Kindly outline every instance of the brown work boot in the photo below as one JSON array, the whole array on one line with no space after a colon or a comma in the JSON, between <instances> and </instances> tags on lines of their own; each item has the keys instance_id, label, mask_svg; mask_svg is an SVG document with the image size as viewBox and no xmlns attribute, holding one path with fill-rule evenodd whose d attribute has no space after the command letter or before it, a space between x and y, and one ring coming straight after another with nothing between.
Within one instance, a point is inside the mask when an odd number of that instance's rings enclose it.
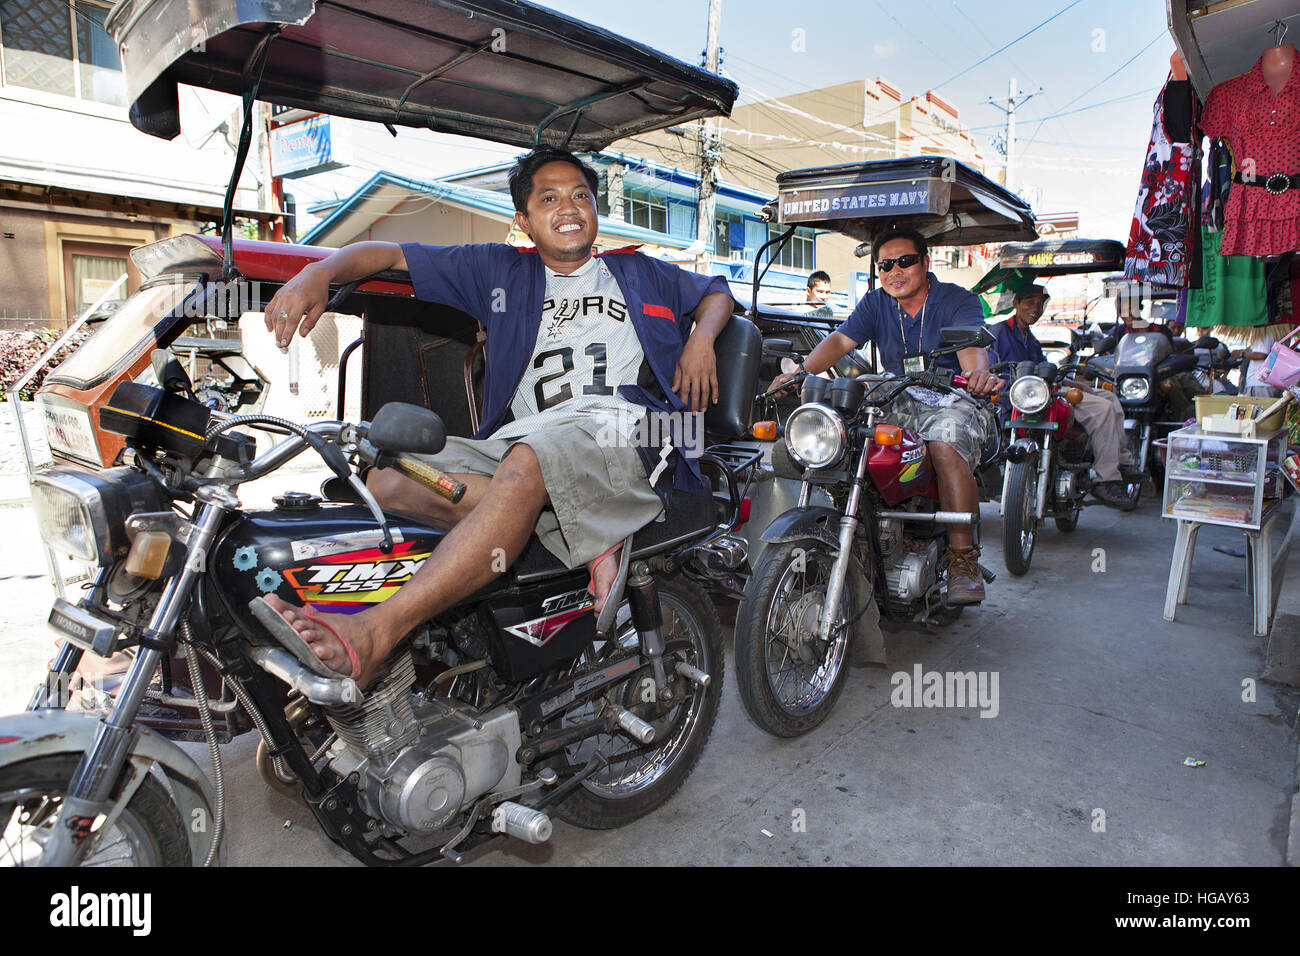
<instances>
[{"instance_id":1,"label":"brown work boot","mask_svg":"<svg viewBox=\"0 0 1300 956\"><path fill-rule=\"evenodd\" d=\"M940 561L940 573L946 573L947 581L947 590L946 603L951 606L977 604L983 601L985 597L984 580L977 563L980 552L978 548L971 547L966 549L948 549Z\"/></svg>"}]
</instances>

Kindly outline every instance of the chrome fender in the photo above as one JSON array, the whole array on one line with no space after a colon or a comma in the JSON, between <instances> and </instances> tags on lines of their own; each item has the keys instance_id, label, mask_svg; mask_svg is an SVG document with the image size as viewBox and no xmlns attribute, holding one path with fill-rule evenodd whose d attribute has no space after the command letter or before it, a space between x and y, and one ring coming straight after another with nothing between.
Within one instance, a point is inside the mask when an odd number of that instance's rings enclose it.
<instances>
[{"instance_id":1,"label":"chrome fender","mask_svg":"<svg viewBox=\"0 0 1300 956\"><path fill-rule=\"evenodd\" d=\"M206 856L214 822L215 797L209 780L194 760L171 741L138 724L130 757L158 765L166 777L188 836L193 864L198 867ZM46 708L0 718L0 766L7 766L29 759L52 754L87 751L93 742L99 723L99 716ZM225 846L219 848L215 863L222 864ZM195 820L202 820L204 824L196 833Z\"/></svg>"}]
</instances>

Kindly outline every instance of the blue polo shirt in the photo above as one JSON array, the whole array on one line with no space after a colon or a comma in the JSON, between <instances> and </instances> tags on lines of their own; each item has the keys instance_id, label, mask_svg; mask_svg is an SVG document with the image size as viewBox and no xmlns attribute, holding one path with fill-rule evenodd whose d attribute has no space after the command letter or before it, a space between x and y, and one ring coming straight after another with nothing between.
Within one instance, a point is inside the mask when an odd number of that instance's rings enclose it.
<instances>
[{"instance_id":1,"label":"blue polo shirt","mask_svg":"<svg viewBox=\"0 0 1300 956\"><path fill-rule=\"evenodd\" d=\"M1022 331L1016 327L1014 314L1007 321L990 330L996 340L994 348L998 362L1018 362L1022 361L1045 362L1046 357L1039 341L1030 330Z\"/></svg>"},{"instance_id":2,"label":"blue polo shirt","mask_svg":"<svg viewBox=\"0 0 1300 956\"><path fill-rule=\"evenodd\" d=\"M487 438L505 422L513 396L532 355L540 324L545 285L544 266L534 248L516 248L501 243L441 246L405 242L402 246L416 297L455 308L477 319L486 329L484 397L481 426L474 438ZM686 404L671 390L676 366L692 330L694 312L702 298L714 292L731 293L725 278L694 273L628 249L617 249L600 255L619 284L650 371L637 386L621 386L618 393L628 400L658 412L682 412ZM707 489L696 460L680 453L674 457L686 466L675 468L672 488L693 492ZM650 474L658 455L653 449L637 447ZM670 491L663 480L655 488L667 505ZM685 443L674 433L673 441L679 450Z\"/></svg>"},{"instance_id":3,"label":"blue polo shirt","mask_svg":"<svg viewBox=\"0 0 1300 956\"><path fill-rule=\"evenodd\" d=\"M933 273L928 273L929 291L924 307L914 315L908 315L882 287L865 294L850 316L837 330L861 346L869 340L875 344L880 356L883 370L902 375L902 357L906 354L931 351L944 345L940 332L947 327L982 327L985 323L979 296L955 284L940 282ZM939 357L934 366L956 372L961 370L954 353Z\"/></svg>"}]
</instances>

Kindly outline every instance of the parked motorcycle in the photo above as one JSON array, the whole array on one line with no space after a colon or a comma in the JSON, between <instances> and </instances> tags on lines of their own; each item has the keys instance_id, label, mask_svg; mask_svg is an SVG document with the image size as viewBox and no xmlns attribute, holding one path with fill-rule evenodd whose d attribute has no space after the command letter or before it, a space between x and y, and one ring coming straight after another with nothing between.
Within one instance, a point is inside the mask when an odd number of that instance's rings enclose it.
<instances>
[{"instance_id":1,"label":"parked motorcycle","mask_svg":"<svg viewBox=\"0 0 1300 956\"><path fill-rule=\"evenodd\" d=\"M776 736L795 736L809 731L827 717L842 689L855 624L874 608L888 620L952 624L964 608L945 605L945 580L939 559L946 550L947 524L974 524L978 515L939 511L937 480L924 441L911 430L877 421L907 387L920 386L977 402L960 391L964 377L933 368L901 377L803 378L800 406L786 420L783 439L773 450L776 474L802 478L800 503L771 522L761 537L765 543L737 614L735 653L737 684L747 712L757 725ZM928 358L992 343L987 329L943 329L946 345ZM835 508L807 504L812 487L825 489ZM994 574L982 568L985 579L992 582Z\"/></svg>"},{"instance_id":2,"label":"parked motorcycle","mask_svg":"<svg viewBox=\"0 0 1300 956\"><path fill-rule=\"evenodd\" d=\"M221 855L224 797L212 710L243 710L262 735L276 778L297 787L328 837L368 864L416 864L440 858L459 860L466 849L500 834L536 844L550 838L552 814L593 829L621 826L655 809L678 789L701 755L715 718L723 684L723 648L717 614L699 584L735 544L728 536L741 503L732 499L722 522L714 495L676 496L667 520L637 533L601 621L595 620L585 569L567 570L534 539L506 576L407 635L366 687L296 657L256 620L258 597L274 593L291 603L359 608L390 596L438 546L446 531L381 511L352 466L398 467L454 500L457 484L411 456L439 452L446 437L437 414L417 406L390 402L368 423L319 422L306 426L263 415L223 416L192 400L185 370L168 352L158 351L154 371L167 390L127 381L117 387L101 414L101 424L126 440L125 465L94 474L70 467L54 467L34 480L33 498L42 535L55 548L98 566L93 582L80 602L56 601L49 622L67 641L27 713L0 720L0 818L8 856L23 863L183 865L214 862ZM137 722L155 674L174 657L184 657L215 768L212 784L183 751ZM286 493L267 511L246 511L235 494L241 484L271 473L310 447L363 504ZM99 720L64 710L68 680L86 650L104 657L134 645L136 657L110 712ZM291 434L261 455L253 438L233 429L253 427ZM209 700L200 661L221 672L222 701ZM170 787L148 771L156 763Z\"/></svg>"},{"instance_id":3,"label":"parked motorcycle","mask_svg":"<svg viewBox=\"0 0 1300 956\"><path fill-rule=\"evenodd\" d=\"M1074 417L1073 407L1082 400L1082 391L1065 377L1080 367L1075 362L1058 367L1050 362L1036 363L1026 361L1015 364L1009 394L1012 412L1006 427L1010 435L1001 501L1003 550L1006 567L1016 577L1028 572L1040 524L1050 516L1061 533L1074 532L1091 484L1090 470L1094 460L1087 435ZM1140 495L1140 484L1129 485L1131 496Z\"/></svg>"},{"instance_id":4,"label":"parked motorcycle","mask_svg":"<svg viewBox=\"0 0 1300 956\"><path fill-rule=\"evenodd\" d=\"M1086 368L1101 381L1111 385L1124 410L1126 441L1133 466L1149 476L1154 486L1158 488L1163 484L1163 471L1158 455L1152 455L1152 443L1182 425L1186 409L1175 409L1170 402L1170 394L1177 386L1173 377L1197 368L1198 360L1194 351L1175 354L1170 338L1156 331L1125 333L1115 346L1113 338L1107 338L1095 356L1088 361Z\"/></svg>"}]
</instances>

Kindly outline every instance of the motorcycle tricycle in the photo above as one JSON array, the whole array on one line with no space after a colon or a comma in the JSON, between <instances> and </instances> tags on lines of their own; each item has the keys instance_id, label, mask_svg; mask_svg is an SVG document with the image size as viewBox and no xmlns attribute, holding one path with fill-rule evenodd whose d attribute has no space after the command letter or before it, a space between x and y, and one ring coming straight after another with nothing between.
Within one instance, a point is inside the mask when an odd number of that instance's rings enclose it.
<instances>
[{"instance_id":1,"label":"motorcycle tricycle","mask_svg":"<svg viewBox=\"0 0 1300 956\"><path fill-rule=\"evenodd\" d=\"M0 818L8 861L53 865L116 863L198 865L223 859L224 787L218 744L255 730L261 738L259 765L269 783L300 794L326 835L365 863L399 866L460 857L472 845L503 835L535 843L549 839L552 814L590 828L620 826L653 810L676 791L698 760L711 731L724 681L720 624L704 588L735 594L746 553L733 532L743 521L737 478L758 456L714 445L701 458L718 492L676 496L666 515L631 538L604 614L596 619L585 570L568 571L534 538L502 578L405 635L365 688L290 651L258 618L259 598L273 593L292 604L354 611L392 595L440 545L445 530L379 508L356 472L365 466L398 468L446 496L464 492L413 455L436 453L448 434L470 435L478 413L482 361L473 318L414 298L409 275L390 273L344 286L329 304L361 315L364 332L339 363L340 411L350 355L362 355L361 419L299 422L262 414L233 415L204 403L168 346L217 301L239 300L258 312L285 280L331 250L233 239L229 200L222 237L176 236L132 253L147 282L47 383L43 398L61 426L51 443L59 464L34 478L33 498L45 542L93 569L85 593L56 601L49 622L65 641L26 713L0 719ZM286 105L400 125L438 125L520 146L542 143L596 150L619 136L730 110L735 85L573 20L521 3L394 4L211 2L200 21L181 0L119 4L108 23L122 52L137 127L173 136L178 81L244 93L245 129L229 196L238 178L257 95ZM744 433L756 386L759 332L737 317L717 340L720 401L705 417L705 432L727 439ZM310 450L334 473L319 494L286 491L271 508L245 508L239 490ZM83 658L126 653L130 666L101 716L67 710L71 680ZM211 780L170 738L206 740L214 761ZM492 55L490 74L479 63L503 28L527 54ZM401 63L431 58L444 65L417 83Z\"/></svg>"},{"instance_id":2,"label":"motorcycle tricycle","mask_svg":"<svg viewBox=\"0 0 1300 956\"><path fill-rule=\"evenodd\" d=\"M943 561L949 524L976 526L978 514L940 511L937 479L925 442L912 430L881 422L893 402L908 388L919 387L986 405L961 392L965 378L932 366L938 356L993 344L987 329L944 328L945 346L928 354L931 369L900 377L873 375L829 380L815 376L802 378L801 404L788 417L772 458L778 474L800 473L804 489L798 505L776 518L761 534L766 546L757 560L737 617L735 644L737 684L750 717L763 729L777 736L795 736L811 729L827 717L842 689L858 622L864 618L951 624L962 614L962 605L947 605ZM827 492L833 507L807 503L814 486ZM981 567L987 581L994 575Z\"/></svg>"}]
</instances>

